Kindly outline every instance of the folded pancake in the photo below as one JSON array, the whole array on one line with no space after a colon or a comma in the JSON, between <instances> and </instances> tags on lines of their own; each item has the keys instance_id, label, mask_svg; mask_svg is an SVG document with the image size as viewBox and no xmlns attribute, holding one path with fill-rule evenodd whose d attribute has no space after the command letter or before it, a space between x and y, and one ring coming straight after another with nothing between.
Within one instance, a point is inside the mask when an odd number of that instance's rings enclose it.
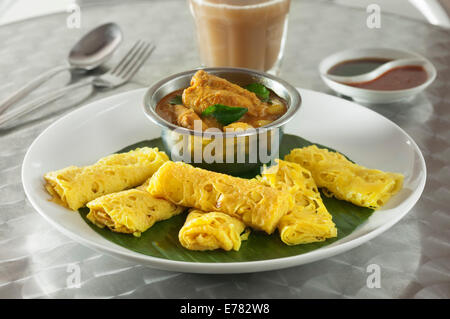
<instances>
[{"instance_id":1,"label":"folded pancake","mask_svg":"<svg viewBox=\"0 0 450 319\"><path fill-rule=\"evenodd\" d=\"M169 200L177 205L196 208L207 212L218 211L239 219L252 228L265 231L269 234L273 232L280 219L293 206L293 200L290 194L285 193L264 185L256 181L239 178L194 167L181 162L166 162L151 178L148 190L152 195Z\"/></svg>"},{"instance_id":2,"label":"folded pancake","mask_svg":"<svg viewBox=\"0 0 450 319\"><path fill-rule=\"evenodd\" d=\"M248 109L248 114L255 116L259 116L264 115L267 111L268 105L264 103L257 97L255 93L249 91L237 85L226 80L199 69L191 79L190 87L189 87L184 90L182 96L183 104L194 110L198 114L200 114L208 107L215 104L220 104L232 107L243 107Z\"/></svg>"},{"instance_id":3,"label":"folded pancake","mask_svg":"<svg viewBox=\"0 0 450 319\"><path fill-rule=\"evenodd\" d=\"M280 190L291 194L294 198L295 204L292 210L282 217L278 225L281 240L288 245L293 245L324 241L337 236L337 230L331 215L327 210L321 199L320 194L310 172L299 165L281 160L277 160L278 164L269 168L265 168L259 180L264 183Z\"/></svg>"},{"instance_id":4,"label":"folded pancake","mask_svg":"<svg viewBox=\"0 0 450 319\"><path fill-rule=\"evenodd\" d=\"M238 219L220 212L204 212L196 209L192 209L179 233L179 240L182 246L190 250L201 250L199 251L221 249L228 251L233 250L238 251L241 245L241 241L247 239L244 237L248 234L241 235L245 229L245 224Z\"/></svg>"},{"instance_id":5,"label":"folded pancake","mask_svg":"<svg viewBox=\"0 0 450 319\"><path fill-rule=\"evenodd\" d=\"M184 208L176 205L166 200L153 197L146 189L148 186L148 182L136 188L106 195L89 202L87 206L90 210L87 217L90 221L101 228L107 227L113 231L123 233L132 234L138 237L157 222L168 219L182 212Z\"/></svg>"},{"instance_id":6,"label":"folded pancake","mask_svg":"<svg viewBox=\"0 0 450 319\"><path fill-rule=\"evenodd\" d=\"M76 210L83 206L88 202L101 196L135 187L144 183L165 162L169 160L168 156L163 152L159 152L157 148L152 148L144 147L125 153L110 155L101 159L96 163L90 166L80 167L72 166L45 174L44 178L46 182L45 186L47 190L52 196L54 201L71 209Z\"/></svg>"},{"instance_id":7,"label":"folded pancake","mask_svg":"<svg viewBox=\"0 0 450 319\"><path fill-rule=\"evenodd\" d=\"M349 201L356 205L364 207L368 207L376 209L382 206L395 194L402 188L404 176L397 173L383 172L379 170L371 169L353 163L337 152L333 152L326 149L321 149L314 145L308 147L293 149L289 154L285 156L285 160L297 163L310 171L318 187L327 188L323 192L328 196L333 196L339 199Z\"/></svg>"}]
</instances>

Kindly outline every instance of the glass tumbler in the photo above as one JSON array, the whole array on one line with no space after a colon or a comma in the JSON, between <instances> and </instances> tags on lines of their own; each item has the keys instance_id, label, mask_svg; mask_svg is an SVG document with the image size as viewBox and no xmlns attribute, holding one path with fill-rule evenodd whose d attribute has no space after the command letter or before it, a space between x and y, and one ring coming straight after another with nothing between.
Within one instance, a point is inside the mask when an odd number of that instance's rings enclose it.
<instances>
[{"instance_id":1,"label":"glass tumbler","mask_svg":"<svg viewBox=\"0 0 450 319\"><path fill-rule=\"evenodd\" d=\"M284 49L287 31L288 14L291 0L188 0L189 4L196 26L198 46L202 65L209 67L242 67L271 73L277 75L279 71Z\"/></svg>"}]
</instances>

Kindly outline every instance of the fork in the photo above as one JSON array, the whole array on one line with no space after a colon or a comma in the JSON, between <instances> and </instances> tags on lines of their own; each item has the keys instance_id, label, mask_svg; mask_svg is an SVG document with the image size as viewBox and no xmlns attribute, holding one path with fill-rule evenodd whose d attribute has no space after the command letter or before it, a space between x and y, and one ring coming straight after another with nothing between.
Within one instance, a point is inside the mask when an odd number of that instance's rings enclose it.
<instances>
[{"instance_id":1,"label":"fork","mask_svg":"<svg viewBox=\"0 0 450 319\"><path fill-rule=\"evenodd\" d=\"M29 102L23 105L18 107L11 111L4 114L0 115L0 126L12 120L29 113L38 108L56 100L63 96L68 92L84 86L93 85L94 88L112 89L124 84L130 80L152 53L155 48L154 44L142 40L138 40L119 62L107 72L99 76L86 79L77 83L72 84Z\"/></svg>"}]
</instances>

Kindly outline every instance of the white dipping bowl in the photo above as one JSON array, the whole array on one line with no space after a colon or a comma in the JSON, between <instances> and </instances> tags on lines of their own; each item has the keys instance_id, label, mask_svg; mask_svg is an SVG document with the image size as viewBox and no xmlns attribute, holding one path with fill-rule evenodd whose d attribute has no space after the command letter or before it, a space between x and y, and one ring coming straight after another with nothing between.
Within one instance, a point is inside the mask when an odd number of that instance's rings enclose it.
<instances>
[{"instance_id":1,"label":"white dipping bowl","mask_svg":"<svg viewBox=\"0 0 450 319\"><path fill-rule=\"evenodd\" d=\"M326 85L339 94L350 97L357 102L372 104L384 104L396 102L411 98L421 92L433 82L437 73L435 68L429 60L418 54L409 51L385 48L365 48L363 49L353 49L337 52L323 59L319 65L319 72L322 79ZM422 84L412 88L400 90L377 90L365 89L343 84L332 80L326 76L327 72L335 65L344 61L353 60L364 58L383 58L388 59L419 58L425 61L423 66L428 75L427 80Z\"/></svg>"}]
</instances>

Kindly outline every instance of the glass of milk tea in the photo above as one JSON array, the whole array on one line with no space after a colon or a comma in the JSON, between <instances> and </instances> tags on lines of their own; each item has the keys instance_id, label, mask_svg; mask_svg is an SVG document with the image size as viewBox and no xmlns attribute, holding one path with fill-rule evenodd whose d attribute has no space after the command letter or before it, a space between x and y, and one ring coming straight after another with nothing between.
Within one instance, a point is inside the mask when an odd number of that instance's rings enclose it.
<instances>
[{"instance_id":1,"label":"glass of milk tea","mask_svg":"<svg viewBox=\"0 0 450 319\"><path fill-rule=\"evenodd\" d=\"M201 61L204 66L211 67L242 67L278 74L286 40L288 15L291 0L188 0L193 17L195 21Z\"/></svg>"}]
</instances>

